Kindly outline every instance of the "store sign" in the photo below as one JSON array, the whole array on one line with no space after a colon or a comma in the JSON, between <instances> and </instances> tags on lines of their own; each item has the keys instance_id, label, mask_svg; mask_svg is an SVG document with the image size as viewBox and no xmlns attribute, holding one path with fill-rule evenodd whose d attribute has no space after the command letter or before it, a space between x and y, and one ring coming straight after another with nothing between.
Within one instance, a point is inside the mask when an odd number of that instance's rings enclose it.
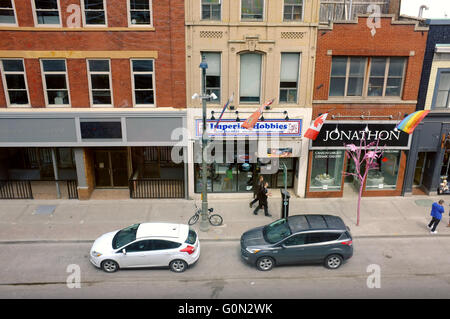
<instances>
[{"instance_id":1,"label":"store sign","mask_svg":"<svg viewBox=\"0 0 450 319\"><path fill-rule=\"evenodd\" d=\"M220 121L217 126L217 120L207 120L207 130L209 136L235 137L250 136L266 136L277 135L281 137L301 137L302 123L302 119L284 120L269 119L257 122L252 130L249 130L242 127L243 121L239 121L226 119ZM202 119L196 119L196 136L201 138L203 130Z\"/></svg>"},{"instance_id":2,"label":"store sign","mask_svg":"<svg viewBox=\"0 0 450 319\"><path fill-rule=\"evenodd\" d=\"M351 144L359 145L361 140L365 137L367 144L378 141L381 147L400 149L409 149L411 136L399 130L395 131L396 123L347 123L337 122L335 123L325 123L315 141L311 141L310 148L312 149L329 148L344 148L344 145Z\"/></svg>"}]
</instances>

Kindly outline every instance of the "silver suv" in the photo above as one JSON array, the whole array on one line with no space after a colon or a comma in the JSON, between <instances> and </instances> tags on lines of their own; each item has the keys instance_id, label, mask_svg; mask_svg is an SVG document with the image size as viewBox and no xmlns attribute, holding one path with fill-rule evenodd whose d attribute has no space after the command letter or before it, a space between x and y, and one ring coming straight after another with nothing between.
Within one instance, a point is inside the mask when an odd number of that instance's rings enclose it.
<instances>
[{"instance_id":1,"label":"silver suv","mask_svg":"<svg viewBox=\"0 0 450 319\"><path fill-rule=\"evenodd\" d=\"M325 267L332 269L336 269L340 267L344 261L352 257L353 253L352 236L351 238L350 230L344 223L340 217L329 215L295 215L284 219L280 219L268 225L252 229L244 233L241 237L241 255L244 260L251 264L256 266L259 270L266 271L272 269L274 265L305 263L323 263Z\"/></svg>"}]
</instances>

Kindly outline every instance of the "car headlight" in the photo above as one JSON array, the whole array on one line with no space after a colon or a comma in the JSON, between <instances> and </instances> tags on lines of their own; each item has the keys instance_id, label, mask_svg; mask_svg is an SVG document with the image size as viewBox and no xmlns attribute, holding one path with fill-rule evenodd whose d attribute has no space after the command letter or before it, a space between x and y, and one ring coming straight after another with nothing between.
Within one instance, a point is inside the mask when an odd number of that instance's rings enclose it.
<instances>
[{"instance_id":1,"label":"car headlight","mask_svg":"<svg viewBox=\"0 0 450 319\"><path fill-rule=\"evenodd\" d=\"M246 250L250 253L254 253L252 254L257 253L260 251L261 251L261 249L251 248L246 248Z\"/></svg>"},{"instance_id":2,"label":"car headlight","mask_svg":"<svg viewBox=\"0 0 450 319\"><path fill-rule=\"evenodd\" d=\"M93 257L100 257L102 254L98 252L94 251L92 251L91 254Z\"/></svg>"}]
</instances>

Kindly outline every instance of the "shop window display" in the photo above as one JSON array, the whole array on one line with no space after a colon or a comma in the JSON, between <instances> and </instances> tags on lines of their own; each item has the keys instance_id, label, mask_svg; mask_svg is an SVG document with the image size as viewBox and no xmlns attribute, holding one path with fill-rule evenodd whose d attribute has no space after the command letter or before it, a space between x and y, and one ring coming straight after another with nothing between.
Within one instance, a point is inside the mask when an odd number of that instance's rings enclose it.
<instances>
[{"instance_id":1,"label":"shop window display","mask_svg":"<svg viewBox=\"0 0 450 319\"><path fill-rule=\"evenodd\" d=\"M310 191L337 191L341 190L342 173L344 160L344 150L317 150L313 152L312 171L311 169Z\"/></svg>"},{"instance_id":2,"label":"shop window display","mask_svg":"<svg viewBox=\"0 0 450 319\"><path fill-rule=\"evenodd\" d=\"M382 157L378 158L378 168L370 170L368 173L366 184L366 190L389 189L396 189L397 179L399 170L399 166L401 151L385 150Z\"/></svg>"}]
</instances>

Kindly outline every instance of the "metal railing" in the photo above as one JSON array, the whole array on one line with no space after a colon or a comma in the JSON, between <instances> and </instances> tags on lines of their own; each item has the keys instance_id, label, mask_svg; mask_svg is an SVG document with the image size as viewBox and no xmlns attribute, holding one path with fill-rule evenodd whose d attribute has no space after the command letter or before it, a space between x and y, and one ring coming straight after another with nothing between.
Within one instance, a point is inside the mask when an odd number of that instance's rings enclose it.
<instances>
[{"instance_id":1,"label":"metal railing","mask_svg":"<svg viewBox=\"0 0 450 319\"><path fill-rule=\"evenodd\" d=\"M66 180L67 190L69 200L70 199L78 199L78 192L77 185L78 187L77 180Z\"/></svg>"},{"instance_id":2,"label":"metal railing","mask_svg":"<svg viewBox=\"0 0 450 319\"><path fill-rule=\"evenodd\" d=\"M0 199L33 199L32 189L31 186L31 181L27 180L0 180Z\"/></svg>"},{"instance_id":3,"label":"metal railing","mask_svg":"<svg viewBox=\"0 0 450 319\"><path fill-rule=\"evenodd\" d=\"M20 180L0 180L0 199L34 199L32 183L39 182L66 182L68 200L69 199L78 199L77 180Z\"/></svg>"},{"instance_id":4,"label":"metal railing","mask_svg":"<svg viewBox=\"0 0 450 319\"><path fill-rule=\"evenodd\" d=\"M390 0L364 0L360 1L350 0L321 0L320 7L320 22L339 21L355 20L358 14L366 14L372 12L368 12L368 7L371 5L376 5L380 7L380 13L385 14L389 13Z\"/></svg>"},{"instance_id":5,"label":"metal railing","mask_svg":"<svg viewBox=\"0 0 450 319\"><path fill-rule=\"evenodd\" d=\"M130 198L135 199L162 198L185 198L185 191L184 180L166 179L130 179L129 182Z\"/></svg>"}]
</instances>

